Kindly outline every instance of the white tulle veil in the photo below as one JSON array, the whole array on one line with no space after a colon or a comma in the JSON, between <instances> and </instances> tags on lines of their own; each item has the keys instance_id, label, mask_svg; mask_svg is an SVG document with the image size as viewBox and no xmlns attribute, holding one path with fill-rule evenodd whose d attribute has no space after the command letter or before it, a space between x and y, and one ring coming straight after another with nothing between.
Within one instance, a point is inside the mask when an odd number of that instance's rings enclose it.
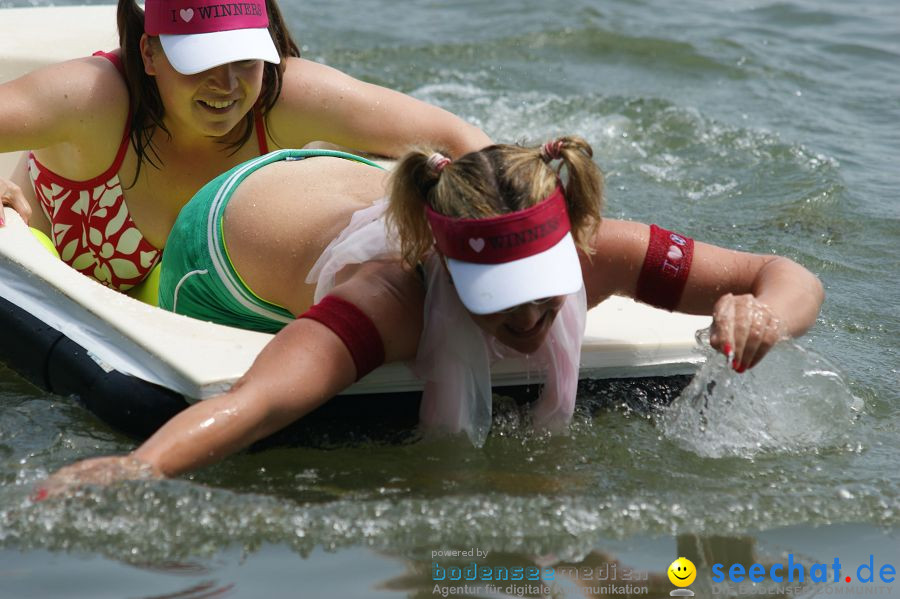
<instances>
[{"instance_id":1,"label":"white tulle veil","mask_svg":"<svg viewBox=\"0 0 900 599\"><path fill-rule=\"evenodd\" d=\"M521 355L484 333L472 319L454 289L451 280L436 254L430 254L424 265L426 278L425 322L416 357L411 367L415 375L425 382L420 412L421 425L426 432L466 433L474 445L482 446L490 429L492 415L491 365L500 358ZM544 388L532 411L535 428L564 431L573 413L578 381L581 344L586 318L586 299L583 286L580 291L567 297L540 349L526 358L526 363L545 376ZM345 266L383 258L400 257L399 240L387 230L384 215L388 203L383 200L354 214L349 225L324 251L307 277L306 283L316 283L315 302L327 295L334 286L336 274Z\"/></svg>"}]
</instances>

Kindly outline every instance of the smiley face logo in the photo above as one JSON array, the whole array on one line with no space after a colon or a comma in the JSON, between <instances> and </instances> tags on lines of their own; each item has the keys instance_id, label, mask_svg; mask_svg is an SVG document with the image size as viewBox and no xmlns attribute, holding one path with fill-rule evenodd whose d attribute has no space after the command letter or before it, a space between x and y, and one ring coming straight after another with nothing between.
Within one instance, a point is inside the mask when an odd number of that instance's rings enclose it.
<instances>
[{"instance_id":1,"label":"smiley face logo","mask_svg":"<svg viewBox=\"0 0 900 599\"><path fill-rule=\"evenodd\" d=\"M684 557L680 557L669 566L667 571L670 582L677 587L686 587L692 584L695 580L697 571L693 563Z\"/></svg>"}]
</instances>

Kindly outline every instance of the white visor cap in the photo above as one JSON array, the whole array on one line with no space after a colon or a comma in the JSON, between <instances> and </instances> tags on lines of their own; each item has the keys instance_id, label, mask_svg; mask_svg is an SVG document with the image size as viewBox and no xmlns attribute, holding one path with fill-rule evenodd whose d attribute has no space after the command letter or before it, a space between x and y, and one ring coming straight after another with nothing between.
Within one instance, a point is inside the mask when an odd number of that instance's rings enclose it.
<instances>
[{"instance_id":1,"label":"white visor cap","mask_svg":"<svg viewBox=\"0 0 900 599\"><path fill-rule=\"evenodd\" d=\"M175 70L184 75L195 74L227 63L251 60L261 60L275 64L280 64L280 56L267 28L251 28L181 35L160 34L159 38L167 58Z\"/></svg>"},{"instance_id":2,"label":"white visor cap","mask_svg":"<svg viewBox=\"0 0 900 599\"><path fill-rule=\"evenodd\" d=\"M528 302L551 297L568 295L579 291L583 285L583 279L580 261L571 233L567 233L560 241L550 248L540 253L513 261L497 264L479 264L446 258L447 266L461 301L470 312L481 315L495 313Z\"/></svg>"}]
</instances>

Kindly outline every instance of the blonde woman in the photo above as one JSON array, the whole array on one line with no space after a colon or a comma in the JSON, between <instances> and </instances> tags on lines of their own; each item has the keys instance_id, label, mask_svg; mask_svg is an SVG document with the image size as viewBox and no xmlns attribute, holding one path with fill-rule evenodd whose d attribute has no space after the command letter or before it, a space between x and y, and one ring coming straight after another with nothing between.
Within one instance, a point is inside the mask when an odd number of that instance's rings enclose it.
<instances>
[{"instance_id":1,"label":"blonde woman","mask_svg":"<svg viewBox=\"0 0 900 599\"><path fill-rule=\"evenodd\" d=\"M186 408L129 456L100 458L69 466L53 477L50 486L148 476L173 476L218 461L300 418L385 361L409 360L426 384L420 417L425 428L467 433L474 443L482 444L490 426L490 362L500 354L531 354L548 375L544 390L533 411L535 426L562 429L572 415L585 310L612 295L626 295L671 310L713 315L712 346L731 356L738 372L753 367L780 338L803 334L814 322L824 295L817 277L789 259L738 252L696 242L684 235L640 223L601 219L602 177L586 141L568 136L533 149L496 144L454 160L435 151L413 152L401 159L389 181L385 172L349 156L313 156L308 152L286 151L239 166L205 187L178 218L164 264L160 303L183 313L277 333L248 372L229 392ZM388 188L389 201L375 201Z\"/></svg>"}]
</instances>

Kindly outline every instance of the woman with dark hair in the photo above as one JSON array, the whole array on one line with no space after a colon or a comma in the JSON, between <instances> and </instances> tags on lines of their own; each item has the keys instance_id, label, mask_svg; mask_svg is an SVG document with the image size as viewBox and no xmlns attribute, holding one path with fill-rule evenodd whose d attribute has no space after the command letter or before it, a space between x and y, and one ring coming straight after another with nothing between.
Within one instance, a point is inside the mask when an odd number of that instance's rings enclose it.
<instances>
[{"instance_id":1,"label":"woman with dark hair","mask_svg":"<svg viewBox=\"0 0 900 599\"><path fill-rule=\"evenodd\" d=\"M383 156L399 156L411 143L435 143L459 156L491 142L483 132L449 113L400 93L359 81L328 67L301 58L274 0L248 0L236 3L207 0L147 0L143 11L134 0L118 1L119 49L37 70L0 86L0 152L28 150L9 180L0 178L0 201L15 208L31 226L47 234L65 262L106 285L124 291L141 282L156 265L178 211L202 185L229 168L272 149L303 146L319 140Z\"/></svg>"},{"instance_id":2,"label":"woman with dark hair","mask_svg":"<svg viewBox=\"0 0 900 599\"><path fill-rule=\"evenodd\" d=\"M496 144L454 160L433 151L413 151L400 161L391 176L350 156L316 157L310 152L283 150L238 166L205 186L178 217L165 258L159 303L181 313L258 330L279 331L247 372L227 393L195 404L174 417L130 456L99 458L65 468L51 479L50 486L148 476L172 476L217 461L284 427L320 405L384 362L408 360L425 384L420 417L424 427L467 434L476 445L483 443L491 423L490 364L496 356L526 354L546 373L546 383L532 413L535 426L558 430L566 427L573 412L586 310L612 295L626 295L666 309L713 316L710 344L730 357L737 372L754 367L781 338L803 334L814 323L824 295L817 277L787 258L734 251L702 243L659 227L601 218L603 180L588 144L579 137L565 137L534 148ZM388 202L377 202L379 190L391 192Z\"/></svg>"}]
</instances>

